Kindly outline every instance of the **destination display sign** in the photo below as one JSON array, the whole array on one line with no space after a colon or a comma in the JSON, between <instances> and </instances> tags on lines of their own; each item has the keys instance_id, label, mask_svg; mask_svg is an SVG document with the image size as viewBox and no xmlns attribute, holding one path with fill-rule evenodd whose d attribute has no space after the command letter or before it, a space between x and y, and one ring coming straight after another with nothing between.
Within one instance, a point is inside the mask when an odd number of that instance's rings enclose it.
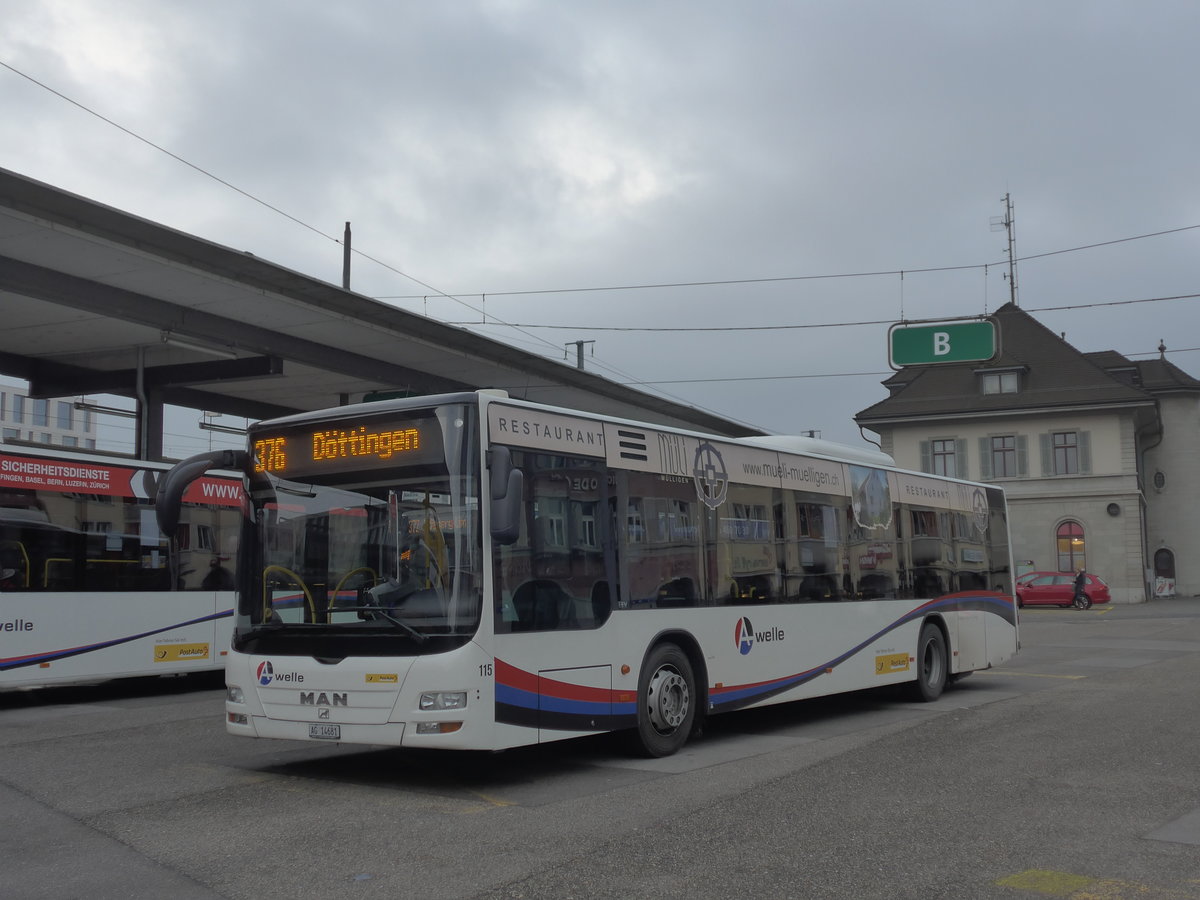
<instances>
[{"instance_id":1,"label":"destination display sign","mask_svg":"<svg viewBox=\"0 0 1200 900\"><path fill-rule=\"evenodd\" d=\"M348 417L337 420L253 431L251 435L251 449L254 460L254 471L294 479L323 474L401 467L443 461L443 449L438 419L430 417L400 420L375 417Z\"/></svg>"}]
</instances>

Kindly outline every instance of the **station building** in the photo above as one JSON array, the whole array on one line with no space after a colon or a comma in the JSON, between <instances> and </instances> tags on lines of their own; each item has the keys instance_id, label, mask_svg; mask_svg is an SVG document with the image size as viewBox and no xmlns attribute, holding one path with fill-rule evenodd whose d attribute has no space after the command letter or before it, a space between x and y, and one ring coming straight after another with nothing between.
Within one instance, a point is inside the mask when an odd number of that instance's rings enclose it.
<instances>
[{"instance_id":1,"label":"station building","mask_svg":"<svg viewBox=\"0 0 1200 900\"><path fill-rule=\"evenodd\" d=\"M1003 485L1008 497L1016 570L1074 571L1083 568L1108 582L1115 603L1142 602L1153 596L1200 595L1200 560L1193 551L1200 526L1200 471L1195 464L1195 449L1200 443L1200 382L1167 360L1165 345L1156 359L1133 361L1114 351L1082 352L1010 302L994 313L1000 335L1000 353L990 362L905 366L883 382L890 396L854 416L859 425L878 434L881 446L901 467Z\"/></svg>"}]
</instances>

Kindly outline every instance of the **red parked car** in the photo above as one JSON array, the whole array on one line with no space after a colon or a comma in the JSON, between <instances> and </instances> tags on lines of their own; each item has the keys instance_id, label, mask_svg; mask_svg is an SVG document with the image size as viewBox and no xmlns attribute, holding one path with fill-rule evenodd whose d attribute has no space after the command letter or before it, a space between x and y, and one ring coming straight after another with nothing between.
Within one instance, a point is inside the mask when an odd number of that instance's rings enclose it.
<instances>
[{"instance_id":1,"label":"red parked car","mask_svg":"<svg viewBox=\"0 0 1200 900\"><path fill-rule=\"evenodd\" d=\"M1015 588L1018 606L1033 605L1050 605L1068 607L1073 603L1076 574L1068 572L1052 572L1036 571L1025 573L1017 578ZM1094 604L1111 603L1111 598L1107 584L1097 576L1087 572L1084 591Z\"/></svg>"}]
</instances>

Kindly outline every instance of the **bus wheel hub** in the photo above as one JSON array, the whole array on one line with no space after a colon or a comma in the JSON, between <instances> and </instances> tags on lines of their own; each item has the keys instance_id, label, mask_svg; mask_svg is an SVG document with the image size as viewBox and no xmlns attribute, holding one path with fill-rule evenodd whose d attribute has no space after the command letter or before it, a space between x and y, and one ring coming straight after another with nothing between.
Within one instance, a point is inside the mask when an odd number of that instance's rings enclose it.
<instances>
[{"instance_id":1,"label":"bus wheel hub","mask_svg":"<svg viewBox=\"0 0 1200 900\"><path fill-rule=\"evenodd\" d=\"M690 697L686 681L676 670L663 667L656 672L649 683L647 694L648 709L651 722L658 732L669 732L678 728L686 716L689 708Z\"/></svg>"}]
</instances>

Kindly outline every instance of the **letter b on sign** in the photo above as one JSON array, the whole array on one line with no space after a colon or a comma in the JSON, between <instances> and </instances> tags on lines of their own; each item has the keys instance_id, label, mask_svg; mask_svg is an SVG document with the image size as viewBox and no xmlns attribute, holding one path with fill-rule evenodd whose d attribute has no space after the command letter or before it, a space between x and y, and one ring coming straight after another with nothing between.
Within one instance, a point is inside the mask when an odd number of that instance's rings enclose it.
<instances>
[{"instance_id":1,"label":"letter b on sign","mask_svg":"<svg viewBox=\"0 0 1200 900\"><path fill-rule=\"evenodd\" d=\"M904 366L993 360L998 351L998 326L993 319L974 321L915 326L893 325L889 332L889 363L895 370Z\"/></svg>"}]
</instances>

